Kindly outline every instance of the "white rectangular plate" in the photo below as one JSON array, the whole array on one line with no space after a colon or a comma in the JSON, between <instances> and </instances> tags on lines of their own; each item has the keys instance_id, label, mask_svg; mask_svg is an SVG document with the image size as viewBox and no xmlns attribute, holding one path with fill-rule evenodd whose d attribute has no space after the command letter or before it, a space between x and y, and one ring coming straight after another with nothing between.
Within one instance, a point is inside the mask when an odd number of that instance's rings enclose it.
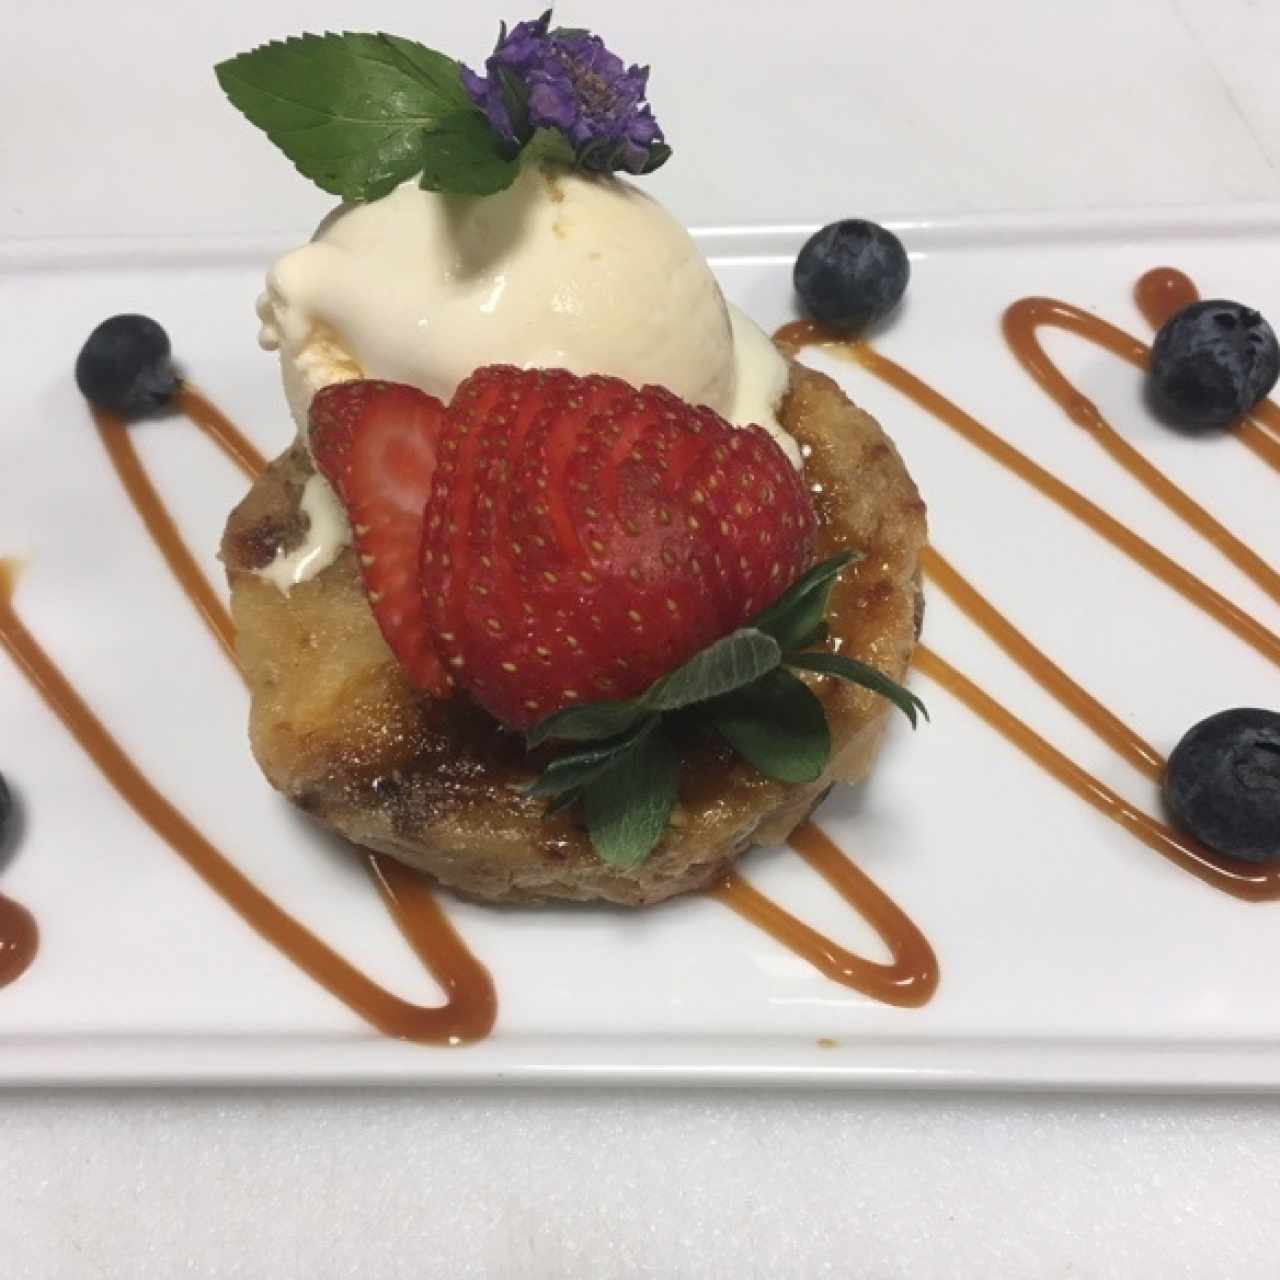
<instances>
[{"instance_id":1,"label":"white rectangular plate","mask_svg":"<svg viewBox=\"0 0 1280 1280\"><path fill-rule=\"evenodd\" d=\"M0 657L0 766L20 797L26 825L0 885L39 917L43 943L32 970L0 994L0 1080L16 1084L168 1081L656 1082L1273 1088L1280 1085L1280 903L1251 905L1222 896L1163 861L1041 773L940 689L916 677L934 720L914 735L898 717L871 783L828 800L820 822L921 926L941 958L942 986L924 1010L891 1009L831 983L714 901L694 897L641 913L604 909L495 910L445 899L450 917L495 978L501 1005L494 1035L469 1049L422 1048L380 1038L260 941L122 804L13 668ZM291 438L273 360L257 349L252 304L275 243L17 244L0 247L0 302L6 314L0 553L23 556L19 611L158 786L256 881L379 980L420 1002L433 992L356 866L270 792L248 755L244 692L172 582L110 472L70 376L79 343L106 314L136 309L162 320L189 375L271 454ZM914 262L908 303L878 345L1276 629L1280 611L1251 583L1116 468L1017 367L999 336L1003 307L1032 292L1065 298L1148 337L1130 295L1138 274L1164 262L1185 268L1208 296L1236 297L1280 317L1279 213L1259 211L900 223ZM862 370L812 356L893 434L928 501L934 543L1034 640L1158 747L1168 749L1192 722L1223 706L1278 704L1275 668ZM1093 347L1051 332L1047 347L1129 438L1266 557L1277 559L1276 476L1232 441L1192 442L1158 427L1143 407L1136 373ZM1061 709L933 591L925 638L1099 778L1150 810L1155 791ZM214 550L242 479L177 420L138 425L135 438L211 578L222 582ZM805 228L712 230L701 235L729 294L768 328L792 316L790 265ZM757 886L849 947L880 955L880 944L791 852L755 852L744 867Z\"/></svg>"}]
</instances>

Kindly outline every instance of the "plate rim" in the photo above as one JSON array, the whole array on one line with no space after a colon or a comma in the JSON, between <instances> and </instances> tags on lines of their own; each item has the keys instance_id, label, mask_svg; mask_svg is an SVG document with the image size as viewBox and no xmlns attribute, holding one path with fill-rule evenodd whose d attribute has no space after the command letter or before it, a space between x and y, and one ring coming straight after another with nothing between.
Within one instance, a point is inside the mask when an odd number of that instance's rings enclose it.
<instances>
[{"instance_id":1,"label":"plate rim","mask_svg":"<svg viewBox=\"0 0 1280 1280\"><path fill-rule=\"evenodd\" d=\"M899 234L909 234L913 242L910 252L915 256L944 249L1044 241L1051 244L1084 232L1091 240L1122 238L1127 242L1171 236L1215 238L1225 232L1280 233L1280 202L1065 208L1019 211L908 212L880 217L881 224ZM300 243L297 230L122 236L0 237L0 271L109 268L137 264L179 266L196 259L204 266L263 264ZM736 222L691 225L688 229L695 241L705 245L713 266L741 256L755 263L782 254L793 257L797 246L824 223L817 221L796 223ZM738 255L732 251L754 241L757 251Z\"/></svg>"}]
</instances>

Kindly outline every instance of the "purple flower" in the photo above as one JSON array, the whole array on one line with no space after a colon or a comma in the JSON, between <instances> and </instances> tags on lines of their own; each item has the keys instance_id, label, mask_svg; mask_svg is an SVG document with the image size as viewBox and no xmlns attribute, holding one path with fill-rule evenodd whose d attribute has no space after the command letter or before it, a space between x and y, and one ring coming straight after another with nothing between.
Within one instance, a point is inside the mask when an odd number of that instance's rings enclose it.
<instances>
[{"instance_id":1,"label":"purple flower","mask_svg":"<svg viewBox=\"0 0 1280 1280\"><path fill-rule=\"evenodd\" d=\"M671 152L645 98L649 69L625 65L598 37L584 30L550 29L550 9L538 19L522 22L509 32L503 24L494 52L486 61L487 78L463 67L460 73L465 90L512 152L518 151L540 129L555 129L568 141L578 166L601 173L619 169L635 174L650 172L666 160Z\"/></svg>"}]
</instances>

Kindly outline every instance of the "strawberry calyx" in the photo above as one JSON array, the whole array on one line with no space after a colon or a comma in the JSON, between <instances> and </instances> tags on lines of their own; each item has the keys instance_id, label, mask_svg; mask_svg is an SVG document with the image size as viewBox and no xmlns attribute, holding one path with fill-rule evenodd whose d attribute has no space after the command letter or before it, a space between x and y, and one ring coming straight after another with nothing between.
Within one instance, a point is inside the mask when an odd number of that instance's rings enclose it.
<instances>
[{"instance_id":1,"label":"strawberry calyx","mask_svg":"<svg viewBox=\"0 0 1280 1280\"><path fill-rule=\"evenodd\" d=\"M826 610L837 577L857 557L845 551L814 566L748 623L709 645L633 698L566 707L536 724L525 735L530 748L552 741L569 744L528 788L529 794L548 799L554 811L580 801L594 847L604 861L623 869L638 865L654 850L667 825L678 794L678 754L665 725L666 717L676 712L704 723L764 775L785 783L808 784L820 778L830 762L831 740L822 704L801 674L829 676L864 687L886 698L907 716L913 728L927 711L919 697L872 666L817 646L826 641Z\"/></svg>"}]
</instances>

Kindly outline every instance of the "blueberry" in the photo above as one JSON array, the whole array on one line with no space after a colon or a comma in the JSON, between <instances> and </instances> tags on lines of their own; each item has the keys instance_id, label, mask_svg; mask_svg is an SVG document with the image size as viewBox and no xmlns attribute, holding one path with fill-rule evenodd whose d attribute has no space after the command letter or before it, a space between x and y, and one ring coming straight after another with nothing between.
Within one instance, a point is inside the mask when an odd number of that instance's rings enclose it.
<instances>
[{"instance_id":1,"label":"blueberry","mask_svg":"<svg viewBox=\"0 0 1280 1280\"><path fill-rule=\"evenodd\" d=\"M171 347L167 332L155 321L143 315L126 314L111 317L97 326L86 341L76 361L75 374L77 385L87 399L99 407L129 416L137 416L160 409L173 398L178 383L171 361Z\"/></svg>"},{"instance_id":2,"label":"blueberry","mask_svg":"<svg viewBox=\"0 0 1280 1280\"><path fill-rule=\"evenodd\" d=\"M867 220L849 219L828 225L811 236L797 256L793 274L794 286L808 312L823 325L842 334L855 334L892 311L904 294L910 274L909 260L901 243L894 234Z\"/></svg>"},{"instance_id":3,"label":"blueberry","mask_svg":"<svg viewBox=\"0 0 1280 1280\"><path fill-rule=\"evenodd\" d=\"M1177 826L1221 854L1261 863L1280 858L1280 713L1249 708L1221 711L1189 729L1169 758L1165 781L1165 799Z\"/></svg>"},{"instance_id":4,"label":"blueberry","mask_svg":"<svg viewBox=\"0 0 1280 1280\"><path fill-rule=\"evenodd\" d=\"M1193 303L1170 318L1160 330L1153 345L1150 368L1151 382L1156 404L1172 421L1190 431L1206 431L1227 426L1249 411L1269 393L1280 375L1280 346L1270 326L1258 312L1231 301L1212 300Z\"/></svg>"}]
</instances>

